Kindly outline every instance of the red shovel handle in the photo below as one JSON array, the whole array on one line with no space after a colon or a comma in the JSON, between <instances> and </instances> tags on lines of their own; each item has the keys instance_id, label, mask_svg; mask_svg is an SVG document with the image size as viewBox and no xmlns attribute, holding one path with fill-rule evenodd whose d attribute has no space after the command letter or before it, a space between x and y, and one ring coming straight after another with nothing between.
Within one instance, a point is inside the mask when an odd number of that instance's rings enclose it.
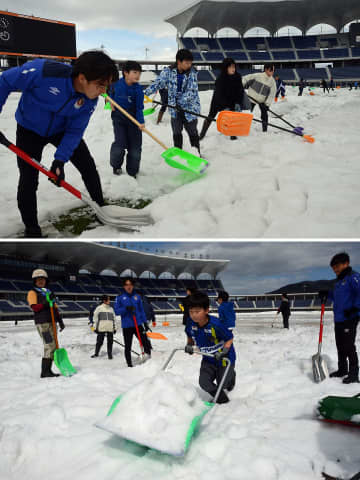
<instances>
[{"instance_id":1,"label":"red shovel handle","mask_svg":"<svg viewBox=\"0 0 360 480\"><path fill-rule=\"evenodd\" d=\"M323 328L323 320L325 309L325 305L326 304L322 303L321 308L320 329L319 334L319 344L323 343L322 342Z\"/></svg>"},{"instance_id":2,"label":"red shovel handle","mask_svg":"<svg viewBox=\"0 0 360 480\"><path fill-rule=\"evenodd\" d=\"M39 162L32 158L22 150L10 142L1 131L0 134L0 143L7 147L10 150L23 160L39 171L44 174L51 179L57 180L57 176L49 170ZM63 180L60 182L60 186L62 187L78 198L82 199L82 193L74 187Z\"/></svg>"},{"instance_id":3,"label":"red shovel handle","mask_svg":"<svg viewBox=\"0 0 360 480\"><path fill-rule=\"evenodd\" d=\"M144 354L144 350L143 345L140 334L136 318L136 317L133 313L133 319L136 331L140 346L142 354Z\"/></svg>"}]
</instances>

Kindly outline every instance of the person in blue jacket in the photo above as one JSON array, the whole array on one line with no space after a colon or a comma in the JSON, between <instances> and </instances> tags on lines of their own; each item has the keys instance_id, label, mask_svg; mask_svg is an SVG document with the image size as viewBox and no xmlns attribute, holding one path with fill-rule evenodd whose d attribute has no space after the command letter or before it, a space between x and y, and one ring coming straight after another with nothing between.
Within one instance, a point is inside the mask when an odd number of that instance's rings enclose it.
<instances>
[{"instance_id":1,"label":"person in blue jacket","mask_svg":"<svg viewBox=\"0 0 360 480\"><path fill-rule=\"evenodd\" d=\"M236 315L234 309L234 303L229 301L229 294L225 291L219 291L217 301L219 304L218 311L219 319L226 328L232 332L235 327Z\"/></svg>"},{"instance_id":2,"label":"person in blue jacket","mask_svg":"<svg viewBox=\"0 0 360 480\"><path fill-rule=\"evenodd\" d=\"M134 280L127 276L123 281L123 291L116 297L114 307L116 315L120 315L125 347L125 357L128 367L132 367L131 351L132 339L134 335L137 337L137 331L134 319L135 318L139 332L140 338L145 352L149 358L151 355L151 348L150 348L146 338L146 324L147 320L145 314L141 297L134 289Z\"/></svg>"},{"instance_id":3,"label":"person in blue jacket","mask_svg":"<svg viewBox=\"0 0 360 480\"><path fill-rule=\"evenodd\" d=\"M191 146L196 147L201 156L200 149L199 136L197 128L197 116L184 112L182 109L196 113L200 113L200 100L198 91L197 72L192 66L193 58L191 51L184 49L180 49L176 55L176 63L168 67L164 68L155 81L145 90L145 94L149 96L159 90L166 88L168 92L168 102L169 106L178 107L169 109L171 117L171 123L173 135L174 146L182 149L183 143L183 139L182 132L184 127L188 134Z\"/></svg>"},{"instance_id":4,"label":"person in blue jacket","mask_svg":"<svg viewBox=\"0 0 360 480\"><path fill-rule=\"evenodd\" d=\"M209 314L209 297L205 294L201 292L197 292L190 296L188 301L191 320L187 322L185 331L187 335L187 344L184 351L189 354L194 354L194 344L204 353L215 354L211 357L203 356L200 368L199 383L200 387L214 397L216 393L217 389L225 372L226 364L223 357L227 357L231 363L230 369L222 390L217 400L217 403L226 403L230 401L224 389L231 391L235 385L235 365L236 355L233 343L233 335L217 318Z\"/></svg>"},{"instance_id":5,"label":"person in blue jacket","mask_svg":"<svg viewBox=\"0 0 360 480\"><path fill-rule=\"evenodd\" d=\"M88 51L79 56L73 66L45 59L37 59L6 71L0 77L0 112L11 92L18 91L22 93L15 116L17 123L16 146L40 163L44 147L50 143L56 147L51 169L58 177L55 183L58 187L65 177L64 166L70 160L79 171L92 199L103 207L104 202L100 179L95 163L82 136L95 109L99 95L105 92L110 83L118 79L118 70L113 60L101 51ZM42 236L37 216L37 205L38 171L18 156L18 166L20 174L17 197L18 205L25 228L25 237L37 238Z\"/></svg>"},{"instance_id":6,"label":"person in blue jacket","mask_svg":"<svg viewBox=\"0 0 360 480\"><path fill-rule=\"evenodd\" d=\"M333 307L335 327L335 337L338 356L338 370L331 373L329 377L345 377L342 382L346 384L359 382L359 370L358 357L356 349L356 332L359 319L360 309L360 274L351 269L350 262L350 258L347 253L343 252L334 256L331 260L330 265L337 277L334 287L332 291L320 291L319 295L323 304L328 299L333 302Z\"/></svg>"},{"instance_id":7,"label":"person in blue jacket","mask_svg":"<svg viewBox=\"0 0 360 480\"><path fill-rule=\"evenodd\" d=\"M139 83L142 69L140 63L133 61L127 61L123 67L123 77L110 87L109 94L117 103L140 123L141 127L136 125L122 113L112 105L112 114L111 114L115 138L110 151L110 163L113 168L114 175L121 175L126 149L127 151L126 166L126 170L129 175L135 178L139 172L142 148L142 131L145 127L143 111L144 107L144 95L143 90Z\"/></svg>"}]
</instances>

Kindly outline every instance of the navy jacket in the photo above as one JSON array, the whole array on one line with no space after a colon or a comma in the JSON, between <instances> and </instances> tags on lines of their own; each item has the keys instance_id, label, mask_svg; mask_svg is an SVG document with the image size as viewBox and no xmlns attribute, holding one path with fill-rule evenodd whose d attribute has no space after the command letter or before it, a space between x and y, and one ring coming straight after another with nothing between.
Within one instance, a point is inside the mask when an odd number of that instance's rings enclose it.
<instances>
[{"instance_id":1,"label":"navy jacket","mask_svg":"<svg viewBox=\"0 0 360 480\"><path fill-rule=\"evenodd\" d=\"M64 136L55 153L55 159L67 162L79 144L93 112L97 104L97 99L91 100L84 95L75 91L71 77L72 67L63 63L42 59L36 59L25 64L5 71L0 77L0 113L10 93L14 91L21 91L22 93L15 116L17 122L22 126L44 137L48 137L63 132Z\"/></svg>"},{"instance_id":2,"label":"navy jacket","mask_svg":"<svg viewBox=\"0 0 360 480\"><path fill-rule=\"evenodd\" d=\"M349 267L339 275L336 281L333 291L329 291L328 298L333 301L334 322L343 322L347 320L355 320L359 318L360 306L360 274L354 271ZM350 313L349 310L353 310Z\"/></svg>"},{"instance_id":3,"label":"navy jacket","mask_svg":"<svg viewBox=\"0 0 360 480\"><path fill-rule=\"evenodd\" d=\"M114 310L116 314L121 316L121 324L122 328L136 327L133 320L133 315L135 315L137 323L139 326L147 321L143 306L142 300L140 295L134 290L133 290L132 294L128 294L125 290L122 290L122 293L116 297L114 306ZM135 307L135 313L128 312L126 307L131 306Z\"/></svg>"},{"instance_id":4,"label":"navy jacket","mask_svg":"<svg viewBox=\"0 0 360 480\"><path fill-rule=\"evenodd\" d=\"M233 338L232 332L227 329L216 317L209 315L209 320L207 324L201 328L194 321L189 318L185 331L188 337L192 338L198 348L205 353L209 353L213 354L224 346L224 343ZM233 365L235 364L236 356L234 347L232 343L227 356ZM210 357L203 357L204 360L210 363L221 365L221 363L216 362L216 360Z\"/></svg>"},{"instance_id":5,"label":"navy jacket","mask_svg":"<svg viewBox=\"0 0 360 480\"><path fill-rule=\"evenodd\" d=\"M225 327L229 329L233 329L235 326L236 315L234 310L234 306L233 302L225 301L224 301L219 305L218 309L219 319Z\"/></svg>"},{"instance_id":6,"label":"navy jacket","mask_svg":"<svg viewBox=\"0 0 360 480\"><path fill-rule=\"evenodd\" d=\"M121 78L109 88L109 95L124 109L138 120L139 123L144 124L144 117L143 113L144 105L144 94L143 89L139 83L136 83L130 86L126 82L124 78ZM112 118L120 118L129 122L131 121L120 112L121 111L115 109L112 113Z\"/></svg>"}]
</instances>

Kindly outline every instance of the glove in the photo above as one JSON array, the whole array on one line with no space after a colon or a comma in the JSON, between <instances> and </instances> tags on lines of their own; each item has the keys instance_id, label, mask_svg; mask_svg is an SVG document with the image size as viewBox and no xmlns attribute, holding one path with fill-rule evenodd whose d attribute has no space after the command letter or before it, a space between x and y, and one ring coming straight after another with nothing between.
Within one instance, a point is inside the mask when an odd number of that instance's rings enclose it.
<instances>
[{"instance_id":1,"label":"glove","mask_svg":"<svg viewBox=\"0 0 360 480\"><path fill-rule=\"evenodd\" d=\"M133 306L127 306L126 309L128 312L133 313L135 312L135 307Z\"/></svg>"},{"instance_id":2,"label":"glove","mask_svg":"<svg viewBox=\"0 0 360 480\"><path fill-rule=\"evenodd\" d=\"M150 328L147 322L144 323L144 328L146 332L150 330Z\"/></svg>"},{"instance_id":3,"label":"glove","mask_svg":"<svg viewBox=\"0 0 360 480\"><path fill-rule=\"evenodd\" d=\"M56 175L57 175L57 180L50 178L48 179L57 186L60 187L60 182L65 179L64 166L64 162L60 160L55 159L52 164L50 171Z\"/></svg>"},{"instance_id":4,"label":"glove","mask_svg":"<svg viewBox=\"0 0 360 480\"><path fill-rule=\"evenodd\" d=\"M328 297L328 290L323 290L319 291L318 295L322 303L326 303L326 301Z\"/></svg>"},{"instance_id":5,"label":"glove","mask_svg":"<svg viewBox=\"0 0 360 480\"><path fill-rule=\"evenodd\" d=\"M194 350L192 345L187 344L185 347L185 353L187 353L191 355L194 353Z\"/></svg>"},{"instance_id":6,"label":"glove","mask_svg":"<svg viewBox=\"0 0 360 480\"><path fill-rule=\"evenodd\" d=\"M358 310L356 307L352 307L352 308L344 310L344 315L347 320L356 320L358 317Z\"/></svg>"},{"instance_id":7,"label":"glove","mask_svg":"<svg viewBox=\"0 0 360 480\"><path fill-rule=\"evenodd\" d=\"M117 330L116 332L116 328L114 331L114 334L116 334Z\"/></svg>"},{"instance_id":8,"label":"glove","mask_svg":"<svg viewBox=\"0 0 360 480\"><path fill-rule=\"evenodd\" d=\"M225 347L223 347L221 351L217 351L214 356L215 360L218 361L222 360L228 353L229 352L229 348Z\"/></svg>"}]
</instances>

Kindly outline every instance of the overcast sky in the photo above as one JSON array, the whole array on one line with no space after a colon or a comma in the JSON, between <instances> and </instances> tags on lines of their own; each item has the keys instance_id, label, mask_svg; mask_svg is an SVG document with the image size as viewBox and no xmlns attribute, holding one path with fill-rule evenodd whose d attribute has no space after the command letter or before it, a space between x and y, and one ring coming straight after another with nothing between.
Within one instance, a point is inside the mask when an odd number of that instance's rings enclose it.
<instances>
[{"instance_id":1,"label":"overcast sky","mask_svg":"<svg viewBox=\"0 0 360 480\"><path fill-rule=\"evenodd\" d=\"M233 294L262 294L279 288L287 284L303 281L309 281L335 278L329 263L333 255L345 250L350 256L352 266L359 271L360 265L360 243L350 242L230 242L129 242L127 248L156 253L155 250L169 254L170 250L175 257L175 252L193 254L198 258L200 254L204 256L209 255L211 259L230 260L230 264L219 276L227 290Z\"/></svg>"},{"instance_id":2,"label":"overcast sky","mask_svg":"<svg viewBox=\"0 0 360 480\"><path fill-rule=\"evenodd\" d=\"M109 0L102 2L91 0L31 0L7 0L1 8L12 12L75 23L77 31L77 47L79 51L105 46L105 50L116 59L145 59L145 48L149 48L148 59L169 59L173 58L177 49L176 38L176 28L163 20L166 18L172 16L196 3L185 0L170 1L166 0L133 0L129 1Z\"/></svg>"}]
</instances>

